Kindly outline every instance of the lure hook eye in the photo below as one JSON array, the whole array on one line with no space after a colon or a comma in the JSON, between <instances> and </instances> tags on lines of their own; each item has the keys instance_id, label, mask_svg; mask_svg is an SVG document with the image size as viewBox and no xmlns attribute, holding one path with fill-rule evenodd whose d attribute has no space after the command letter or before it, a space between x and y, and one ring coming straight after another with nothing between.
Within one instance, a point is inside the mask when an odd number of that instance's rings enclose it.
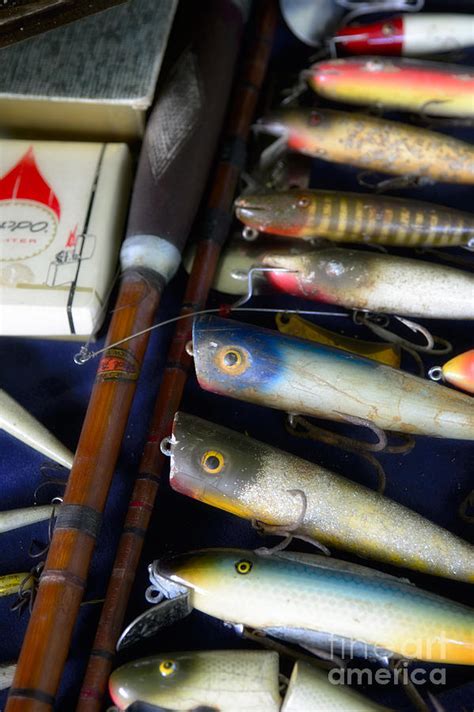
<instances>
[{"instance_id":1,"label":"lure hook eye","mask_svg":"<svg viewBox=\"0 0 474 712\"><path fill-rule=\"evenodd\" d=\"M163 438L160 444L160 450L162 454L168 457L172 456L171 455L172 447L172 437L170 436L166 436L168 437Z\"/></svg>"},{"instance_id":2,"label":"lure hook eye","mask_svg":"<svg viewBox=\"0 0 474 712\"><path fill-rule=\"evenodd\" d=\"M428 372L428 376L434 381L441 381L443 376L443 372L441 367L437 366L431 368Z\"/></svg>"},{"instance_id":3,"label":"lure hook eye","mask_svg":"<svg viewBox=\"0 0 474 712\"><path fill-rule=\"evenodd\" d=\"M192 339L186 343L185 348L186 353L191 357L194 357L194 351Z\"/></svg>"},{"instance_id":4,"label":"lure hook eye","mask_svg":"<svg viewBox=\"0 0 474 712\"><path fill-rule=\"evenodd\" d=\"M251 242L251 241L255 241L258 237L259 235L259 231L255 229L248 226L245 226L242 231L242 236L244 240Z\"/></svg>"}]
</instances>

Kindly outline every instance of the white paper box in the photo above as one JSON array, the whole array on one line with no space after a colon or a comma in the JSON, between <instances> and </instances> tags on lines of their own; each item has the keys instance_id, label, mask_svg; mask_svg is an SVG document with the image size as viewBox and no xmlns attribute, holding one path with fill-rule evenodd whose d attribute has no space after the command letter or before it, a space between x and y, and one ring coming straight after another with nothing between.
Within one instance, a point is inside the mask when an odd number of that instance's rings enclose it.
<instances>
[{"instance_id":1,"label":"white paper box","mask_svg":"<svg viewBox=\"0 0 474 712\"><path fill-rule=\"evenodd\" d=\"M122 237L131 180L131 165L128 147L122 144L48 142L0 140L0 335L66 336L71 334L88 335L97 331L104 316L104 305L116 267L118 251Z\"/></svg>"}]
</instances>

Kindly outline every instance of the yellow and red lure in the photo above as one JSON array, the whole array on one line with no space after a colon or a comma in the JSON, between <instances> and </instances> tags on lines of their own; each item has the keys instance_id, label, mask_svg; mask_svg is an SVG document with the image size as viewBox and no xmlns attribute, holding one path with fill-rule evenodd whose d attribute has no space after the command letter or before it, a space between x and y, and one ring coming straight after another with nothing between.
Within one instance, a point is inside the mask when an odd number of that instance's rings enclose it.
<instances>
[{"instance_id":1,"label":"yellow and red lure","mask_svg":"<svg viewBox=\"0 0 474 712\"><path fill-rule=\"evenodd\" d=\"M436 366L430 369L429 374L431 379L437 381L442 380L462 390L474 395L474 348L453 358L441 367Z\"/></svg>"},{"instance_id":2,"label":"yellow and red lure","mask_svg":"<svg viewBox=\"0 0 474 712\"><path fill-rule=\"evenodd\" d=\"M451 117L474 117L474 71L470 67L418 60L372 57L345 59L332 59L314 64L303 75L313 90L325 98L345 103L364 105L375 105L385 109L408 111Z\"/></svg>"}]
</instances>

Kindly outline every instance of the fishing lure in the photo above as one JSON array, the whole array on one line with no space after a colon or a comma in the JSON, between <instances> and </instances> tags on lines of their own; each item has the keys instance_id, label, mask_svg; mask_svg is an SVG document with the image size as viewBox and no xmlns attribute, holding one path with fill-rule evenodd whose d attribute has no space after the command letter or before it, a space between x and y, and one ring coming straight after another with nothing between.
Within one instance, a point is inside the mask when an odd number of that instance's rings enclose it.
<instances>
[{"instance_id":1,"label":"fishing lure","mask_svg":"<svg viewBox=\"0 0 474 712\"><path fill-rule=\"evenodd\" d=\"M109 682L110 694L116 706L121 710L128 709L136 701L152 705L155 710L171 709L192 712L211 710L222 712L308 712L312 710L331 710L335 712L380 712L386 709L345 686L330 684L327 674L300 659L295 663L287 689L281 702L279 692L279 662L277 653L269 651L220 650L216 651L199 651L165 654L137 660L124 665L113 672Z\"/></svg>"},{"instance_id":2,"label":"fishing lure","mask_svg":"<svg viewBox=\"0 0 474 712\"><path fill-rule=\"evenodd\" d=\"M201 387L212 392L294 413L345 422L371 423L380 428L399 432L469 440L474 440L474 409L471 397L407 373L337 349L286 336L273 331L213 316L200 316L194 320L192 348L197 378Z\"/></svg>"},{"instance_id":3,"label":"fishing lure","mask_svg":"<svg viewBox=\"0 0 474 712\"><path fill-rule=\"evenodd\" d=\"M351 309L426 318L455 319L474 319L474 275L449 266L384 253L329 247L325 247L300 254L282 253L277 251L267 253L262 261L263 266L278 268L265 273L267 278L275 288L291 295L342 306Z\"/></svg>"},{"instance_id":4,"label":"fishing lure","mask_svg":"<svg viewBox=\"0 0 474 712\"><path fill-rule=\"evenodd\" d=\"M381 21L367 24L344 27L338 30L332 41L338 49L350 54L369 54L415 56L457 50L474 45L474 18L472 14L442 14L423 13L419 14L405 14Z\"/></svg>"},{"instance_id":5,"label":"fishing lure","mask_svg":"<svg viewBox=\"0 0 474 712\"><path fill-rule=\"evenodd\" d=\"M441 116L466 118L474 116L474 72L468 67L416 60L365 57L360 59L335 59L320 62L312 66L302 74L314 91L327 99L350 104L374 105L384 109L410 111Z\"/></svg>"},{"instance_id":6,"label":"fishing lure","mask_svg":"<svg viewBox=\"0 0 474 712\"><path fill-rule=\"evenodd\" d=\"M474 248L474 215L453 209L421 201L400 199L396 197L325 190L289 190L291 191L246 194L238 198L235 203L237 217L250 229L291 238L313 239L317 236L334 241L386 244L400 246L434 245L438 247L461 245Z\"/></svg>"},{"instance_id":7,"label":"fishing lure","mask_svg":"<svg viewBox=\"0 0 474 712\"><path fill-rule=\"evenodd\" d=\"M20 573L17 573L0 576L0 596L8 596L16 594L23 590L25 591L33 588L34 582L33 577L27 572Z\"/></svg>"},{"instance_id":8,"label":"fishing lure","mask_svg":"<svg viewBox=\"0 0 474 712\"><path fill-rule=\"evenodd\" d=\"M335 347L396 368L401 367L401 348L397 345L389 343L372 342L341 335L323 328L295 314L276 314L277 329L282 333L312 341L321 344Z\"/></svg>"},{"instance_id":9,"label":"fishing lure","mask_svg":"<svg viewBox=\"0 0 474 712\"><path fill-rule=\"evenodd\" d=\"M12 662L13 663L0 663L0 690L8 689L12 683L16 668L16 663Z\"/></svg>"},{"instance_id":10,"label":"fishing lure","mask_svg":"<svg viewBox=\"0 0 474 712\"><path fill-rule=\"evenodd\" d=\"M53 513L57 507L53 505L45 505L43 506L36 506L27 508L23 508L0 512L0 534L12 530L50 519Z\"/></svg>"},{"instance_id":11,"label":"fishing lure","mask_svg":"<svg viewBox=\"0 0 474 712\"><path fill-rule=\"evenodd\" d=\"M322 467L226 428L178 411L175 417L168 450L171 458L170 483L174 490L247 519L262 522L264 532L300 536L361 555L432 574L474 583L474 547L416 513L367 488L352 482ZM413 536L405 536L408 530Z\"/></svg>"},{"instance_id":12,"label":"fishing lure","mask_svg":"<svg viewBox=\"0 0 474 712\"><path fill-rule=\"evenodd\" d=\"M288 109L280 110L258 121L256 129L282 138L288 148L310 156L338 163L348 164L369 170L416 178L426 178L449 183L474 184L474 147L455 138L414 126L362 114L323 109Z\"/></svg>"},{"instance_id":13,"label":"fishing lure","mask_svg":"<svg viewBox=\"0 0 474 712\"><path fill-rule=\"evenodd\" d=\"M277 712L280 708L279 682L278 678L279 662L277 652L267 651L228 650L169 653L137 660L124 665L112 673L109 682L109 688L112 699L120 710L125 709L135 701L139 700L175 710L191 710L202 705L224 712L240 712L244 710L259 712Z\"/></svg>"},{"instance_id":14,"label":"fishing lure","mask_svg":"<svg viewBox=\"0 0 474 712\"><path fill-rule=\"evenodd\" d=\"M27 445L69 469L72 467L74 455L65 447L37 420L4 391L0 388L0 428Z\"/></svg>"},{"instance_id":15,"label":"fishing lure","mask_svg":"<svg viewBox=\"0 0 474 712\"><path fill-rule=\"evenodd\" d=\"M287 641L315 649L329 649L333 654L348 652L352 656L386 660L393 656L435 662L474 665L474 612L469 608L418 588L410 583L365 567L316 555L282 552L266 555L240 549L208 549L157 560L149 567L151 586L148 590L148 600L155 600L155 594L173 599L177 595L187 595L193 608L237 626L246 626Z\"/></svg>"},{"instance_id":16,"label":"fishing lure","mask_svg":"<svg viewBox=\"0 0 474 712\"><path fill-rule=\"evenodd\" d=\"M428 374L435 381L443 380L453 385L474 395L474 350L470 350L455 357L441 367L435 367L431 368Z\"/></svg>"},{"instance_id":17,"label":"fishing lure","mask_svg":"<svg viewBox=\"0 0 474 712\"><path fill-rule=\"evenodd\" d=\"M294 666L280 712L308 712L312 711L351 712L381 712L387 709L364 697L346 685L331 684L326 674L308 663L298 660Z\"/></svg>"}]
</instances>

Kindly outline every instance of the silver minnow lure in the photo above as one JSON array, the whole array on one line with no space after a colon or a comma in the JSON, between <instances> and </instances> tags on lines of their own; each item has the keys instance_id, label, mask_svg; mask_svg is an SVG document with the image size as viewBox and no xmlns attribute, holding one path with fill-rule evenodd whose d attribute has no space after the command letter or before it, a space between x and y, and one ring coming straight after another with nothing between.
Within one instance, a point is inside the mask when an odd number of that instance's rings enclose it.
<instances>
[{"instance_id":1,"label":"silver minnow lure","mask_svg":"<svg viewBox=\"0 0 474 712\"><path fill-rule=\"evenodd\" d=\"M137 660L121 666L110 677L109 688L112 699L119 709L123 710L138 700L174 710L190 710L205 706L223 712L279 712L280 702L278 672L279 662L277 653L269 651L220 650L214 651L174 652Z\"/></svg>"},{"instance_id":2,"label":"silver minnow lure","mask_svg":"<svg viewBox=\"0 0 474 712\"><path fill-rule=\"evenodd\" d=\"M400 256L358 250L331 247L311 250L303 254L284 254L280 251L268 251L260 263L267 267L279 268L265 273L271 284L279 290L297 297L338 305L351 309L426 318L463 319L474 319L474 274L448 266Z\"/></svg>"},{"instance_id":3,"label":"silver minnow lure","mask_svg":"<svg viewBox=\"0 0 474 712\"><path fill-rule=\"evenodd\" d=\"M199 383L205 390L292 413L319 417L344 422L356 418L363 419L387 430L437 437L474 440L474 399L469 396L402 371L335 348L284 335L270 330L213 316L202 316L195 319L193 327L193 350L196 373Z\"/></svg>"},{"instance_id":4,"label":"silver minnow lure","mask_svg":"<svg viewBox=\"0 0 474 712\"><path fill-rule=\"evenodd\" d=\"M175 416L170 444L170 484L174 490L249 520L258 520L266 525L279 527L314 538L326 545L348 550L361 555L432 574L474 583L474 546L438 526L416 513L382 495L319 466L229 429L194 416L179 412ZM300 520L297 530L291 527Z\"/></svg>"},{"instance_id":5,"label":"silver minnow lure","mask_svg":"<svg viewBox=\"0 0 474 712\"><path fill-rule=\"evenodd\" d=\"M467 607L418 588L410 583L369 568L326 557L285 551L270 555L239 549L207 549L164 558L154 562L150 568L150 579L159 591L163 577L188 588L191 605L199 611L236 625L243 625L306 647L328 648L337 654L345 651L358 657L388 658L392 655L435 662L474 665L474 611Z\"/></svg>"}]
</instances>

